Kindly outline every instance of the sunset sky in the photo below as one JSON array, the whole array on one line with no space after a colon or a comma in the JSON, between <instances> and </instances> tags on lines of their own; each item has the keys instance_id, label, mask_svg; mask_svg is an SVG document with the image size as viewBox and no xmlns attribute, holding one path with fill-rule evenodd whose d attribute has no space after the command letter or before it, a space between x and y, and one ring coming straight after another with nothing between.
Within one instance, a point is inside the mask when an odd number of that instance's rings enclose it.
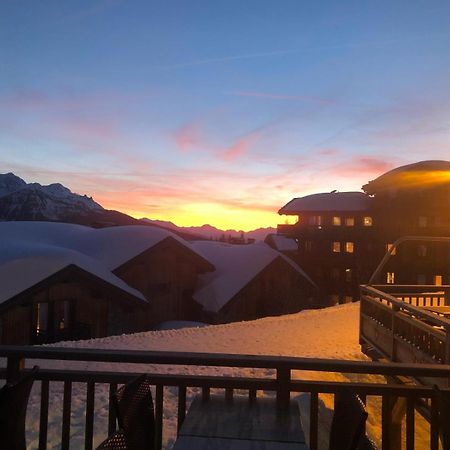
<instances>
[{"instance_id":1,"label":"sunset sky","mask_svg":"<svg viewBox=\"0 0 450 450\"><path fill-rule=\"evenodd\" d=\"M0 172L13 172L29 182L62 183L77 193L92 195L101 205L140 217L170 220L181 226L208 224L247 230L282 222L276 211L293 197L334 190L357 190L368 181L395 166L426 159L450 159L450 3L446 1L351 1L175 0L171 1L99 0L0 0Z\"/></svg>"}]
</instances>

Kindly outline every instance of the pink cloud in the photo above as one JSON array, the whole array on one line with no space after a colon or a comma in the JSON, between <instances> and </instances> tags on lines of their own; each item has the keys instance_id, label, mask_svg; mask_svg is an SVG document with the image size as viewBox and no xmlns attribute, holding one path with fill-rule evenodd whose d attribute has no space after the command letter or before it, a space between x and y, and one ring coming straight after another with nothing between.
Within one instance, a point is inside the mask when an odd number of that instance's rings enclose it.
<instances>
[{"instance_id":1,"label":"pink cloud","mask_svg":"<svg viewBox=\"0 0 450 450\"><path fill-rule=\"evenodd\" d=\"M399 165L396 159L387 160L384 156L382 157L361 155L350 158L336 164L327 164L323 169L331 175L329 176L335 176L342 177L365 183L374 177L376 177L386 172Z\"/></svg>"},{"instance_id":2,"label":"pink cloud","mask_svg":"<svg viewBox=\"0 0 450 450\"><path fill-rule=\"evenodd\" d=\"M187 123L176 130L174 137L176 145L179 150L183 152L187 151L191 147L202 146L202 139L200 129L200 123L196 121L192 121Z\"/></svg>"},{"instance_id":3,"label":"pink cloud","mask_svg":"<svg viewBox=\"0 0 450 450\"><path fill-rule=\"evenodd\" d=\"M255 143L260 137L260 132L253 132L243 136L237 140L223 152L223 158L229 161L234 160L239 157L246 153Z\"/></svg>"}]
</instances>

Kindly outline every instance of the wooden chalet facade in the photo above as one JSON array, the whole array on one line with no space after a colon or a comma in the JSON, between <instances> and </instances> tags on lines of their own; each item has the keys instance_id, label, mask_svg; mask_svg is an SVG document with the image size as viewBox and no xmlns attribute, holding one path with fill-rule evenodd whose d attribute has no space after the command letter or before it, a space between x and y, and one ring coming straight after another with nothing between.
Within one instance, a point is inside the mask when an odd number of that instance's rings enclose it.
<instances>
[{"instance_id":1,"label":"wooden chalet facade","mask_svg":"<svg viewBox=\"0 0 450 450\"><path fill-rule=\"evenodd\" d=\"M108 229L93 229L83 226L57 223L19 222L5 222L0 224L0 344L34 344L93 338L149 330L162 321L197 319L201 307L192 299L199 274L214 270L210 262L195 252L187 242L165 230L148 226L115 227Z\"/></svg>"},{"instance_id":2,"label":"wooden chalet facade","mask_svg":"<svg viewBox=\"0 0 450 450\"><path fill-rule=\"evenodd\" d=\"M216 268L215 272L201 276L199 286L193 297L203 308L201 320L212 323L225 323L293 313L305 309L317 307L317 287L297 265L280 253L273 250L267 245L262 243L247 245L236 245L213 242L200 242L193 245L196 249L204 254Z\"/></svg>"},{"instance_id":3,"label":"wooden chalet facade","mask_svg":"<svg viewBox=\"0 0 450 450\"><path fill-rule=\"evenodd\" d=\"M112 272L122 280L145 295L151 302L146 312L145 329L149 329L161 322L175 320L198 320L199 306L193 299L193 294L196 288L199 274L214 271L214 266L188 247L172 237L168 237L122 265Z\"/></svg>"},{"instance_id":4,"label":"wooden chalet facade","mask_svg":"<svg viewBox=\"0 0 450 450\"><path fill-rule=\"evenodd\" d=\"M311 195L293 200L279 210L279 214L293 215L299 217L295 225L278 225L278 234L297 239L299 248L292 257L320 287L323 294L330 304L347 302L359 298L359 285L367 283L372 273L386 252L396 240L403 236L424 236L424 242L406 242L399 247L387 263L380 279L375 281L381 284L445 284L450 282L450 248L447 244L426 242L425 236L450 236L450 162L440 161L424 161L395 169L385 174L363 186L364 192L337 192Z\"/></svg>"},{"instance_id":5,"label":"wooden chalet facade","mask_svg":"<svg viewBox=\"0 0 450 450\"><path fill-rule=\"evenodd\" d=\"M298 251L289 255L293 260L297 262L314 281L320 287L322 300L331 304L349 302L358 297L358 291L361 280L370 275L373 268L373 261L364 257L367 253L371 251L374 244L373 230L374 224L374 219L370 210L371 199L363 193L355 192L335 192L326 194L317 194L293 200L279 210L279 214L298 215L298 222L294 225L278 225L278 233L295 239L298 243Z\"/></svg>"},{"instance_id":6,"label":"wooden chalet facade","mask_svg":"<svg viewBox=\"0 0 450 450\"><path fill-rule=\"evenodd\" d=\"M69 265L38 283L0 304L0 344L12 344L16 345L49 343L65 340L90 339L139 330L142 326L142 314L148 307L148 302L140 296L110 283L75 265Z\"/></svg>"},{"instance_id":7,"label":"wooden chalet facade","mask_svg":"<svg viewBox=\"0 0 450 450\"><path fill-rule=\"evenodd\" d=\"M317 289L303 276L297 272L282 258L277 258L245 286L216 313L211 316L215 323L226 323L247 320L252 320L269 316L274 316L295 313L303 310L317 307Z\"/></svg>"}]
</instances>

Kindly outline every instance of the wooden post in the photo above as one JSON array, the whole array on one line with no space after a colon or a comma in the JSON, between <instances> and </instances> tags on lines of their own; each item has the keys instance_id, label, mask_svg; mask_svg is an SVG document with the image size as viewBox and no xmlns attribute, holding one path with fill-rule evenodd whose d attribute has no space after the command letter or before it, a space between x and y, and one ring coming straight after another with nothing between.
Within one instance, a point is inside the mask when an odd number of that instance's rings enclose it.
<instances>
[{"instance_id":1,"label":"wooden post","mask_svg":"<svg viewBox=\"0 0 450 450\"><path fill-rule=\"evenodd\" d=\"M445 345L445 364L450 364L450 326L446 326ZM447 378L447 384L449 388L450 386L450 377Z\"/></svg>"},{"instance_id":2,"label":"wooden post","mask_svg":"<svg viewBox=\"0 0 450 450\"><path fill-rule=\"evenodd\" d=\"M382 399L382 450L396 450L401 448L402 436L402 420L406 413L406 400L405 398L390 396L384 396Z\"/></svg>"},{"instance_id":3,"label":"wooden post","mask_svg":"<svg viewBox=\"0 0 450 450\"><path fill-rule=\"evenodd\" d=\"M391 308L392 308L391 332L391 337L392 335L391 342L391 361L395 362L396 358L396 347L395 330L396 318L396 314L399 310L399 306L392 304Z\"/></svg>"},{"instance_id":4,"label":"wooden post","mask_svg":"<svg viewBox=\"0 0 450 450\"><path fill-rule=\"evenodd\" d=\"M24 369L25 363L25 359L17 356L9 356L7 360L6 379L8 383L16 381L19 377L20 371Z\"/></svg>"},{"instance_id":5,"label":"wooden post","mask_svg":"<svg viewBox=\"0 0 450 450\"><path fill-rule=\"evenodd\" d=\"M289 387L291 375L290 369L286 368L277 368L277 408L279 412L289 412L290 396L290 391Z\"/></svg>"}]
</instances>

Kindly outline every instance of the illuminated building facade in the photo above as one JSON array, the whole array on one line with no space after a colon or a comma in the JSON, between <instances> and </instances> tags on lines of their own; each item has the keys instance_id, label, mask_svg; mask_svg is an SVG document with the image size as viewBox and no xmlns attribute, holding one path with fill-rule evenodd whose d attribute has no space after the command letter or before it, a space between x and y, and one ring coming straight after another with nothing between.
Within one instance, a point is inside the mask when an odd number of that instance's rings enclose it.
<instances>
[{"instance_id":1,"label":"illuminated building facade","mask_svg":"<svg viewBox=\"0 0 450 450\"><path fill-rule=\"evenodd\" d=\"M298 221L293 225L279 225L277 233L297 240L299 250L291 256L322 289L322 293L329 303L345 303L357 298L359 284L366 283L387 250L401 236L450 236L450 161L424 161L392 170L363 186L363 192L336 192L316 194L294 199L280 209L278 214L298 216ZM376 283L383 284L450 284L450 248L448 244L428 242L405 242L393 253Z\"/></svg>"}]
</instances>

